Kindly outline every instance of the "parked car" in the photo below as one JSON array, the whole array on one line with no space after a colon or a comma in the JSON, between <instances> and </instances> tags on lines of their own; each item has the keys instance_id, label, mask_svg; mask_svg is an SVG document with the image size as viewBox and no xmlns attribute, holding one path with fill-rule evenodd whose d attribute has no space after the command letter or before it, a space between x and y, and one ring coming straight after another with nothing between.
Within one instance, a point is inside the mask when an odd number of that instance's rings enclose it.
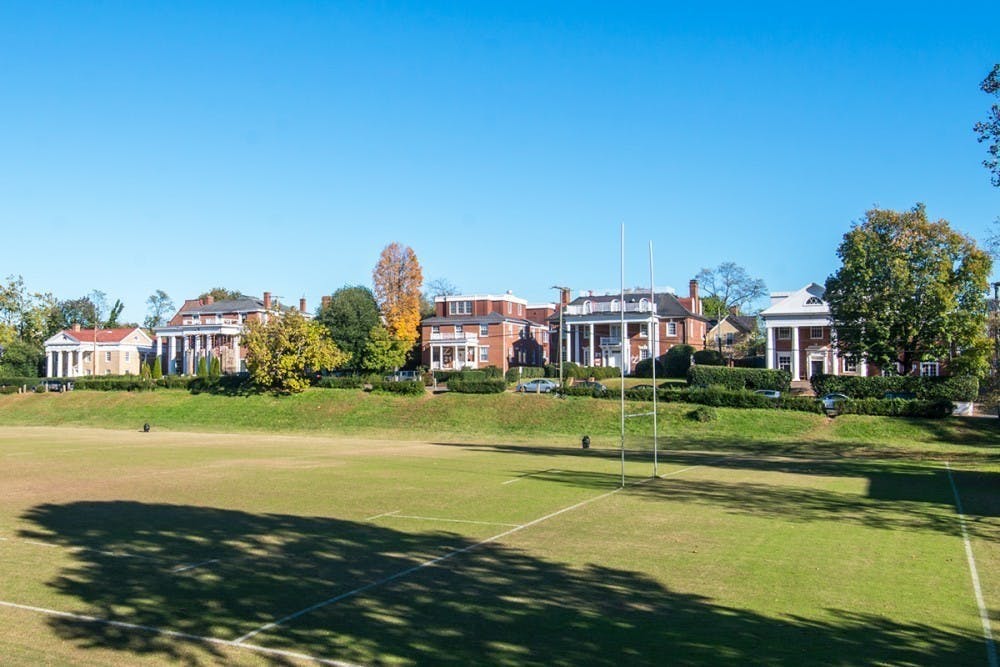
<instances>
[{"instance_id":1,"label":"parked car","mask_svg":"<svg viewBox=\"0 0 1000 667\"><path fill-rule=\"evenodd\" d=\"M849 397L841 393L836 393L835 392L826 394L819 398L825 410L836 410L839 408L838 404L849 399Z\"/></svg>"},{"instance_id":2,"label":"parked car","mask_svg":"<svg viewBox=\"0 0 1000 667\"><path fill-rule=\"evenodd\" d=\"M524 393L548 393L558 389L558 383L548 379L538 378L521 383L516 386L516 391Z\"/></svg>"},{"instance_id":3,"label":"parked car","mask_svg":"<svg viewBox=\"0 0 1000 667\"><path fill-rule=\"evenodd\" d=\"M573 387L577 387L588 388L595 390L602 393L607 391L607 387L603 384L599 382L595 381L586 380L584 381L578 381L574 383Z\"/></svg>"},{"instance_id":4,"label":"parked car","mask_svg":"<svg viewBox=\"0 0 1000 667\"><path fill-rule=\"evenodd\" d=\"M764 396L768 398L775 399L779 399L781 396L781 392L777 390L765 389L757 389L753 393Z\"/></svg>"},{"instance_id":5,"label":"parked car","mask_svg":"<svg viewBox=\"0 0 1000 667\"><path fill-rule=\"evenodd\" d=\"M417 381L421 379L421 375L418 371L408 370L404 370L402 371L398 371L392 375L384 377L386 381L391 381L395 382L402 381Z\"/></svg>"}]
</instances>

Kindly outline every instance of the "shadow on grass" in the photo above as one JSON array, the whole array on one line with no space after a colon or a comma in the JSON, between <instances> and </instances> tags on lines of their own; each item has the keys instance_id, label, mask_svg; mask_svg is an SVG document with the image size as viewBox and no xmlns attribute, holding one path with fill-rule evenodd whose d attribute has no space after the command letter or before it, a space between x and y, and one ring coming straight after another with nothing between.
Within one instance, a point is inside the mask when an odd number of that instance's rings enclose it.
<instances>
[{"instance_id":1,"label":"shadow on grass","mask_svg":"<svg viewBox=\"0 0 1000 667\"><path fill-rule=\"evenodd\" d=\"M594 561L575 568L492 542L420 571L302 616L271 634L255 636L253 642L344 660L369 663L593 665L648 664L778 665L841 664L969 664L983 661L983 640L973 631L939 625L904 623L873 614L817 609L809 616L766 617L747 610L720 606L707 597L670 590L644 574L606 567ZM469 547L473 540L447 532L405 533L370 524L315 517L247 513L213 508L118 501L40 505L21 517L33 525L21 535L74 547L73 562L48 585L79 603L73 611L196 634L233 638L280 617L450 551ZM49 621L58 635L82 648L103 647L193 664L207 656L183 641L55 617ZM209 560L216 562L181 571L180 567ZM113 557L94 550L126 553L132 557ZM200 651L217 652L217 647L199 645Z\"/></svg>"}]
</instances>

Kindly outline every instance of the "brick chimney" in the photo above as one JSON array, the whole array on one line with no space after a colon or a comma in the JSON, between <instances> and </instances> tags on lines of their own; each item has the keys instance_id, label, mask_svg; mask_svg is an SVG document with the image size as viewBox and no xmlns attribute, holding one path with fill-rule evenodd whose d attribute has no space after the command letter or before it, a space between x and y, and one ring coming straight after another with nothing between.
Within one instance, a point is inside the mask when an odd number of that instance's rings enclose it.
<instances>
[{"instance_id":1,"label":"brick chimney","mask_svg":"<svg viewBox=\"0 0 1000 667\"><path fill-rule=\"evenodd\" d=\"M565 307L570 303L571 299L571 290L568 288L563 288L560 292L560 303L561 307Z\"/></svg>"},{"instance_id":2,"label":"brick chimney","mask_svg":"<svg viewBox=\"0 0 1000 667\"><path fill-rule=\"evenodd\" d=\"M81 326L79 322L74 322L72 325L72 329L74 332L78 332L81 330Z\"/></svg>"},{"instance_id":3,"label":"brick chimney","mask_svg":"<svg viewBox=\"0 0 1000 667\"><path fill-rule=\"evenodd\" d=\"M207 295L205 299L205 303L206 305L210 305L214 303L214 297L211 295Z\"/></svg>"},{"instance_id":4,"label":"brick chimney","mask_svg":"<svg viewBox=\"0 0 1000 667\"><path fill-rule=\"evenodd\" d=\"M692 311L698 315L702 314L702 308L698 293L698 283L696 279L691 279L689 282L689 293L692 303Z\"/></svg>"},{"instance_id":5,"label":"brick chimney","mask_svg":"<svg viewBox=\"0 0 1000 667\"><path fill-rule=\"evenodd\" d=\"M306 299L307 298L302 297L299 301L299 311L304 314L307 312Z\"/></svg>"},{"instance_id":6,"label":"brick chimney","mask_svg":"<svg viewBox=\"0 0 1000 667\"><path fill-rule=\"evenodd\" d=\"M325 309L329 306L332 301L332 296L326 296L326 295L321 297L321 308Z\"/></svg>"},{"instance_id":7,"label":"brick chimney","mask_svg":"<svg viewBox=\"0 0 1000 667\"><path fill-rule=\"evenodd\" d=\"M271 294L268 290L263 293L263 306L265 310L271 310Z\"/></svg>"}]
</instances>

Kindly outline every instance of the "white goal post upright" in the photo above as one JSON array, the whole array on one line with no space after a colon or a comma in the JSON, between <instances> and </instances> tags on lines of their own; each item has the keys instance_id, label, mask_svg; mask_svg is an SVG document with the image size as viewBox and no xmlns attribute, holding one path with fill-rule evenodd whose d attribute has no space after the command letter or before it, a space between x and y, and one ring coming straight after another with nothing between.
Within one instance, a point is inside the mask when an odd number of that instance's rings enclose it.
<instances>
[{"instance_id":1,"label":"white goal post upright","mask_svg":"<svg viewBox=\"0 0 1000 667\"><path fill-rule=\"evenodd\" d=\"M626 356L625 345L629 345L625 320L624 274L624 260L625 256L624 245L624 222L620 227L620 299L619 303L620 313L620 330L619 335L621 382L620 392L621 424L621 487L625 487L625 394Z\"/></svg>"},{"instance_id":2,"label":"white goal post upright","mask_svg":"<svg viewBox=\"0 0 1000 667\"><path fill-rule=\"evenodd\" d=\"M656 381L656 367L658 351L658 323L655 290L653 254L653 243L650 239L649 247L650 293L650 317L648 342L652 373L653 397L653 477L658 477L658 428L657 399L658 389Z\"/></svg>"}]
</instances>

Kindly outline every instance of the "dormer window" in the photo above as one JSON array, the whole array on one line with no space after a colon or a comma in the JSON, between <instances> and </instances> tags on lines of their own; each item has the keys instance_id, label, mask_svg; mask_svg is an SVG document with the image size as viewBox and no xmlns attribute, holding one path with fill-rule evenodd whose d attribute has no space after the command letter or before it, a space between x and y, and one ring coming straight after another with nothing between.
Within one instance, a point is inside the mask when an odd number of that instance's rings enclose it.
<instances>
[{"instance_id":1,"label":"dormer window","mask_svg":"<svg viewBox=\"0 0 1000 667\"><path fill-rule=\"evenodd\" d=\"M472 301L452 301L448 303L449 307L449 315L468 315L472 313Z\"/></svg>"},{"instance_id":2,"label":"dormer window","mask_svg":"<svg viewBox=\"0 0 1000 667\"><path fill-rule=\"evenodd\" d=\"M583 306L584 314L591 314L593 311L593 305L591 301L586 301Z\"/></svg>"},{"instance_id":3,"label":"dormer window","mask_svg":"<svg viewBox=\"0 0 1000 667\"><path fill-rule=\"evenodd\" d=\"M618 300L614 299L610 302L610 310L613 312L619 310L619 304Z\"/></svg>"},{"instance_id":4,"label":"dormer window","mask_svg":"<svg viewBox=\"0 0 1000 667\"><path fill-rule=\"evenodd\" d=\"M806 306L819 306L823 305L822 300L817 297L811 296L805 303Z\"/></svg>"},{"instance_id":5,"label":"dormer window","mask_svg":"<svg viewBox=\"0 0 1000 667\"><path fill-rule=\"evenodd\" d=\"M650 309L649 299L643 298L639 302L639 312L648 312Z\"/></svg>"}]
</instances>

